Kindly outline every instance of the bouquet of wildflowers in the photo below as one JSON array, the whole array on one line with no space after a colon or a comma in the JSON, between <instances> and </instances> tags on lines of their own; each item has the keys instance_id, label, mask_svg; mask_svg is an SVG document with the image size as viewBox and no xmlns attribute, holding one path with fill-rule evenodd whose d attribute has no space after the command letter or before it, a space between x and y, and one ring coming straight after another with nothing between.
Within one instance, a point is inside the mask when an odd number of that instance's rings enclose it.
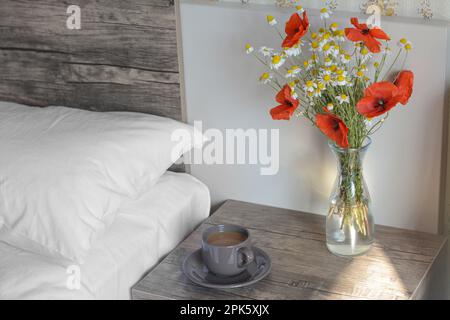
<instances>
[{"instance_id":1,"label":"bouquet of wildflowers","mask_svg":"<svg viewBox=\"0 0 450 320\"><path fill-rule=\"evenodd\" d=\"M323 133L336 147L344 149L360 149L383 124L391 111L400 104L407 104L412 94L413 86L413 72L407 71L393 72L395 65L400 62L403 68L412 44L406 39L398 40L398 50L392 60L387 58L393 51L389 35L380 28L361 23L355 18L350 19L351 25L343 29L336 23L329 22L332 13L329 7L322 8L319 13L324 25L318 30L311 30L308 15L305 9L298 5L286 24L283 32L279 30L277 20L272 16L267 16L267 22L281 37L280 48L275 49L264 46L257 50L250 44L246 44L246 53L254 56L266 67L266 71L260 76L260 81L276 91L275 101L279 104L269 111L274 120L289 120L294 116L307 119ZM341 183L341 197L345 201L329 211L338 210L343 217L343 225L350 219L356 219L361 233L366 233L365 223L367 206L363 197L362 179ZM361 169L350 153L343 153L340 160L345 176L362 176Z\"/></svg>"}]
</instances>

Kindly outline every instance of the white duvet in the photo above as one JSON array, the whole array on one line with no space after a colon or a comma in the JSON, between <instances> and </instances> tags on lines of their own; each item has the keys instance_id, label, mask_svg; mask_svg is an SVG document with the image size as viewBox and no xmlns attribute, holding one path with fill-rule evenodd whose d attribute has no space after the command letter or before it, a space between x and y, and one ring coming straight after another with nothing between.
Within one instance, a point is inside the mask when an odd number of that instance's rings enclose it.
<instances>
[{"instance_id":1,"label":"white duvet","mask_svg":"<svg viewBox=\"0 0 450 320\"><path fill-rule=\"evenodd\" d=\"M122 208L115 221L107 231L93 246L84 264L80 267L63 260L57 260L14 247L0 241L0 299L130 299L130 288L134 284L163 257L168 253L208 216L210 205L209 191L205 185L188 174L179 174L167 172L150 191L142 196L139 200L129 203ZM73 289L77 283L78 277L80 281L80 289Z\"/></svg>"}]
</instances>

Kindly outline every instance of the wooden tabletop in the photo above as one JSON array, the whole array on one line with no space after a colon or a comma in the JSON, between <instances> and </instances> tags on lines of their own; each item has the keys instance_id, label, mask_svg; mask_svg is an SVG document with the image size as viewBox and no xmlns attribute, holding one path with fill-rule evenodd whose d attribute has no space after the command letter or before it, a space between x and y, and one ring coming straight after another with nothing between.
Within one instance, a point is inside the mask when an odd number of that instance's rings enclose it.
<instances>
[{"instance_id":1,"label":"wooden tabletop","mask_svg":"<svg viewBox=\"0 0 450 320\"><path fill-rule=\"evenodd\" d=\"M132 288L132 299L224 299L228 300L241 299L403 299L421 299L429 283L431 267L446 243L446 237L419 232L380 226L376 226L376 242L370 252L365 256L354 258L342 258L330 254L325 245L325 217L294 211L229 200L220 208L146 276ZM184 275L181 269L182 262L191 253L200 247L201 232L211 224L237 224L248 228L255 245L268 253L272 260L272 270L269 276L261 282L245 288L220 290L204 288L191 283Z\"/></svg>"}]
</instances>

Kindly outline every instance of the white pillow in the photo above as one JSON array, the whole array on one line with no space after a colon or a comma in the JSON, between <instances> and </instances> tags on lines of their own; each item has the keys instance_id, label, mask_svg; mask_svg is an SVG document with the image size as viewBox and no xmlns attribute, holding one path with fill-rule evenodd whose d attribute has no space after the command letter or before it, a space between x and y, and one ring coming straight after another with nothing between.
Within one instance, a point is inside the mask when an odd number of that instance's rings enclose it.
<instances>
[{"instance_id":1,"label":"white pillow","mask_svg":"<svg viewBox=\"0 0 450 320\"><path fill-rule=\"evenodd\" d=\"M185 138L180 149L180 141L174 141L171 137L173 130L180 129L193 134L193 127L167 118L137 113L115 112L94 112L63 107L37 108L12 103L0 102L0 216L4 223L0 233L9 234L8 239L26 238L51 253L82 263L92 243L112 221L117 210L124 200L136 198L155 183L173 162L172 150L177 144L178 156L192 148L192 142Z\"/></svg>"}]
</instances>

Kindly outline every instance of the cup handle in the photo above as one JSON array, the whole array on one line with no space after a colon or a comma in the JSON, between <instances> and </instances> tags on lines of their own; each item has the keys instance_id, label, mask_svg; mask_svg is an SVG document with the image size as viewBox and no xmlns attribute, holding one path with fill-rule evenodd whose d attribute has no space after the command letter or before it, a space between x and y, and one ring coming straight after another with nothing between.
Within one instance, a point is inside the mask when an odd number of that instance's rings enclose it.
<instances>
[{"instance_id":1,"label":"cup handle","mask_svg":"<svg viewBox=\"0 0 450 320\"><path fill-rule=\"evenodd\" d=\"M253 262L255 260L253 251L251 248L245 247L243 247L238 250L238 256L240 256L240 258L238 262L238 267L241 268L247 266Z\"/></svg>"}]
</instances>

